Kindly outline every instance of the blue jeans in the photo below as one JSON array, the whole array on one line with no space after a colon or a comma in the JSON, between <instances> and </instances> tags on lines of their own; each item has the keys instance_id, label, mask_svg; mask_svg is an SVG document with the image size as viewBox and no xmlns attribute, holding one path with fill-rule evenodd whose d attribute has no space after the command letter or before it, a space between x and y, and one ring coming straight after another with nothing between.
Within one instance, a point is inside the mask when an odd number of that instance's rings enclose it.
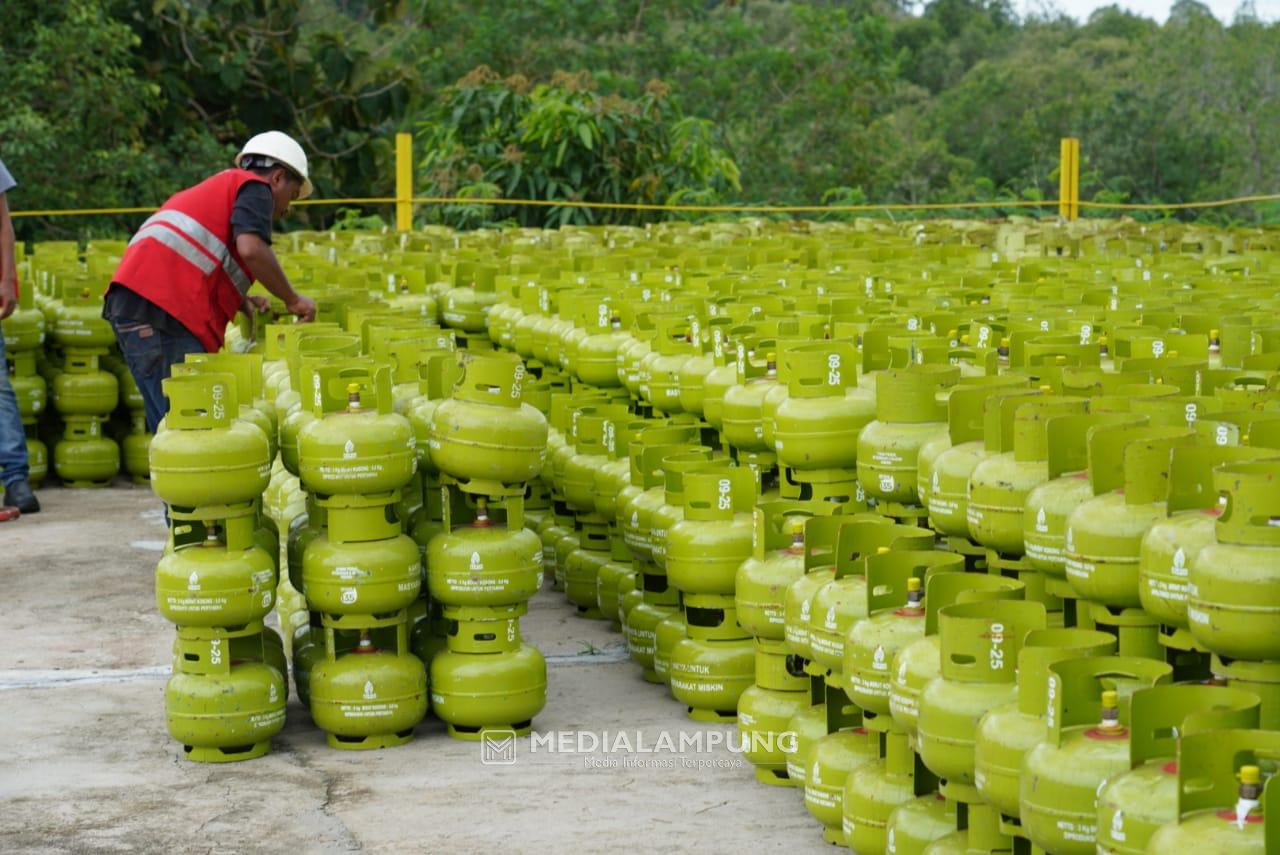
<instances>
[{"instance_id":1,"label":"blue jeans","mask_svg":"<svg viewBox=\"0 0 1280 855\"><path fill-rule=\"evenodd\" d=\"M196 337L185 331L179 335L172 335L161 332L148 325L125 321L112 321L117 343L144 400L147 432L154 433L158 424L168 411L168 402L163 393L162 381L170 376L171 366L182 361L188 353L205 353L205 347Z\"/></svg>"},{"instance_id":2,"label":"blue jeans","mask_svg":"<svg viewBox=\"0 0 1280 855\"><path fill-rule=\"evenodd\" d=\"M6 486L28 478L28 458L25 433L22 424L15 392L8 378L8 372L5 360L4 334L0 333L0 370L0 402L0 484Z\"/></svg>"}]
</instances>

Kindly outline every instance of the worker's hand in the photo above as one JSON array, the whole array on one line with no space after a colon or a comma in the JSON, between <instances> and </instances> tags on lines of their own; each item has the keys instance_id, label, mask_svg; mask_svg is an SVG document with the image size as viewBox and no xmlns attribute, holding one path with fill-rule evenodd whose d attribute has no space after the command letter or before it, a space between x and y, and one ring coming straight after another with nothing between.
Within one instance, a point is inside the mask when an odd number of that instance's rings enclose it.
<instances>
[{"instance_id":1,"label":"worker's hand","mask_svg":"<svg viewBox=\"0 0 1280 855\"><path fill-rule=\"evenodd\" d=\"M316 305L313 299L299 295L286 305L287 310L298 318L299 322L304 323L314 321L316 313Z\"/></svg>"},{"instance_id":2,"label":"worker's hand","mask_svg":"<svg viewBox=\"0 0 1280 855\"><path fill-rule=\"evenodd\" d=\"M248 315L257 314L265 314L271 311L270 301L265 297L258 295L246 295L241 309Z\"/></svg>"},{"instance_id":3,"label":"worker's hand","mask_svg":"<svg viewBox=\"0 0 1280 855\"><path fill-rule=\"evenodd\" d=\"M14 280L0 281L0 320L7 318L14 312L17 307L17 292L15 279Z\"/></svg>"}]
</instances>

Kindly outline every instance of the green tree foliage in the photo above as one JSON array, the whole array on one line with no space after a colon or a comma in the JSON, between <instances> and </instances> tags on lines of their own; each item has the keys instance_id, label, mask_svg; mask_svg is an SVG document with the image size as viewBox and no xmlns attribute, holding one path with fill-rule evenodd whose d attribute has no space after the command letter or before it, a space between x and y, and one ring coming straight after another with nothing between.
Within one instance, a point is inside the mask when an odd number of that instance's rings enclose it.
<instances>
[{"instance_id":1,"label":"green tree foliage","mask_svg":"<svg viewBox=\"0 0 1280 855\"><path fill-rule=\"evenodd\" d=\"M1082 198L1164 203L1280 191L1280 23L1263 23L1245 12L1224 24L1194 0L1179 0L1163 25L1111 6L1082 23L1049 13L1022 18L1003 0L807 0L149 0L6 0L0 22L0 154L23 184L11 201L18 208L147 205L225 165L248 134L275 127L298 135L311 154L321 196L385 196L393 192L392 132L416 129L430 156L417 192L453 191L473 199L530 194L571 203L538 213L471 203L423 215L458 223L595 221L573 200L705 200L809 204L853 199L907 203L1054 198L1060 136L1082 139ZM25 236L129 228L137 217L106 220L18 221ZM1178 214L1242 220L1275 219L1279 205ZM497 78L464 94L458 78L482 65ZM335 208L310 208L295 216L312 224L333 223ZM645 87L656 78L670 88L658 99ZM592 81L573 93L550 81ZM545 87L507 85L522 78ZM740 181L720 165L737 164Z\"/></svg>"},{"instance_id":2,"label":"green tree foliage","mask_svg":"<svg viewBox=\"0 0 1280 855\"><path fill-rule=\"evenodd\" d=\"M503 79L482 65L444 91L423 117L419 138L421 189L427 195L523 198L562 203L544 207L454 205L433 209L450 225L477 225L476 220L509 219L530 226L642 221L656 218L653 212L595 209L573 205L581 201L651 204L718 201L726 191L739 189L737 166L718 145L710 121L682 115L666 83L650 80L640 98L633 100L601 92L587 73L556 73L549 82L534 84L520 74Z\"/></svg>"}]
</instances>

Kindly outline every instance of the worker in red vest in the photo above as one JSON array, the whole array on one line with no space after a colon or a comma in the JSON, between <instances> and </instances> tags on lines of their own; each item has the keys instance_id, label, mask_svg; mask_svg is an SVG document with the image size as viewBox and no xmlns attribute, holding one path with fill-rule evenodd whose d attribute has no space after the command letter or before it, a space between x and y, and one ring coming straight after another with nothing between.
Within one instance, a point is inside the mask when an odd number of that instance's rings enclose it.
<instances>
[{"instance_id":1,"label":"worker in red vest","mask_svg":"<svg viewBox=\"0 0 1280 855\"><path fill-rule=\"evenodd\" d=\"M286 213L291 203L312 193L305 154L299 144L283 132L271 131L250 138L235 160L235 166L173 196L135 232L106 292L103 317L111 323L121 351L144 399L147 431L153 432L169 408L161 387L173 364L181 362L188 353L217 351L222 346L226 326L238 311L263 313L269 309L267 298L246 294L256 279L303 323L315 319L315 302L294 290L271 248L272 224Z\"/></svg>"}]
</instances>

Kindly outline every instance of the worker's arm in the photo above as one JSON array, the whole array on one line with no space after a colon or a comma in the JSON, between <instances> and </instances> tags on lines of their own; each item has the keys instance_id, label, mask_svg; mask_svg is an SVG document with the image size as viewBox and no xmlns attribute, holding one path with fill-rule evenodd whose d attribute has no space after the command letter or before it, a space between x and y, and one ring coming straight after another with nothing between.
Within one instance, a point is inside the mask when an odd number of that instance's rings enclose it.
<instances>
[{"instance_id":1,"label":"worker's arm","mask_svg":"<svg viewBox=\"0 0 1280 855\"><path fill-rule=\"evenodd\" d=\"M245 232L235 237L236 249L251 273L269 292L284 302L286 309L304 323L314 320L316 309L314 301L297 293L291 285L270 245L256 234Z\"/></svg>"},{"instance_id":2,"label":"worker's arm","mask_svg":"<svg viewBox=\"0 0 1280 855\"><path fill-rule=\"evenodd\" d=\"M7 318L17 308L17 281L15 239L14 231L8 207L7 193L0 193L0 319Z\"/></svg>"}]
</instances>

